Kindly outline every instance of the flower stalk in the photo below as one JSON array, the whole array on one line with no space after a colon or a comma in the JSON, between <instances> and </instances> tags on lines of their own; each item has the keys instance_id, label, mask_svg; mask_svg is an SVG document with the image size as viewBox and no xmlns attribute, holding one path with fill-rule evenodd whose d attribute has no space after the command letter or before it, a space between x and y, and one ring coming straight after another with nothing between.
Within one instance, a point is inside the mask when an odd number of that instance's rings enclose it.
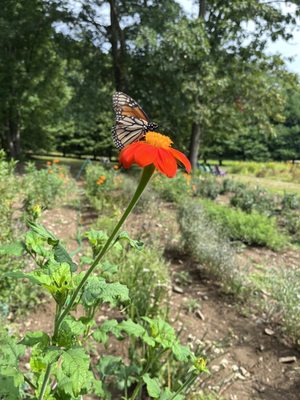
<instances>
[{"instance_id":1,"label":"flower stalk","mask_svg":"<svg viewBox=\"0 0 300 400\"><path fill-rule=\"evenodd\" d=\"M56 322L55 326L54 335L54 339L57 335L61 324L72 308L75 302L78 295L91 274L97 266L113 242L116 237L118 232L132 211L137 202L141 196L149 181L154 172L155 168L153 165L147 165L143 170L139 184L129 204L121 218L115 227L113 231L105 244L96 257L92 264L83 277L81 281L75 290L68 303L65 308L59 316Z\"/></svg>"}]
</instances>

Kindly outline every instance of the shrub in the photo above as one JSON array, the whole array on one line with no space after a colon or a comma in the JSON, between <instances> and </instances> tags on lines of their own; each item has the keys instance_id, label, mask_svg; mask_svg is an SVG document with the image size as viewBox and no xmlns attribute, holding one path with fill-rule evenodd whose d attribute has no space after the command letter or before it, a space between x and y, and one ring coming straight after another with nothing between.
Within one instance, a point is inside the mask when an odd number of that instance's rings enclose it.
<instances>
[{"instance_id":1,"label":"shrub","mask_svg":"<svg viewBox=\"0 0 300 400\"><path fill-rule=\"evenodd\" d=\"M282 234L278 232L275 218L268 217L255 211L250 214L248 214L240 210L236 210L226 206L218 205L208 200L200 202L201 203L205 211L210 219L223 227L224 231L230 239L241 241L249 245L265 246L274 250L280 250L287 242L287 238Z\"/></svg>"},{"instance_id":2,"label":"shrub","mask_svg":"<svg viewBox=\"0 0 300 400\"><path fill-rule=\"evenodd\" d=\"M208 271L222 281L227 289L239 294L245 287L245 279L244 274L240 269L235 257L235 252L229 240L223 234L221 229L209 219L204 209L198 201L194 200L190 200L179 207L178 218L185 250L196 260L205 266Z\"/></svg>"},{"instance_id":3,"label":"shrub","mask_svg":"<svg viewBox=\"0 0 300 400\"><path fill-rule=\"evenodd\" d=\"M300 241L300 220L299 215L297 212L293 211L289 210L291 211L284 211L281 216L279 220L281 224L282 224L289 234L293 236L293 240L296 241Z\"/></svg>"},{"instance_id":4,"label":"shrub","mask_svg":"<svg viewBox=\"0 0 300 400\"><path fill-rule=\"evenodd\" d=\"M282 209L285 210L295 210L300 209L300 197L295 194L289 193L285 193L282 198L281 203Z\"/></svg>"},{"instance_id":5,"label":"shrub","mask_svg":"<svg viewBox=\"0 0 300 400\"><path fill-rule=\"evenodd\" d=\"M186 174L182 173L178 173L172 180L160 174L157 174L152 181L152 186L162 199L167 201L176 203L180 202L182 196L186 196L187 192L191 193L192 189L191 184L191 175Z\"/></svg>"},{"instance_id":6,"label":"shrub","mask_svg":"<svg viewBox=\"0 0 300 400\"><path fill-rule=\"evenodd\" d=\"M111 170L106 169L102 165L98 164L91 164L86 167L85 172L85 184L86 192L91 196L99 196L106 191L110 191L115 187L114 183L114 179L115 173Z\"/></svg>"},{"instance_id":7,"label":"shrub","mask_svg":"<svg viewBox=\"0 0 300 400\"><path fill-rule=\"evenodd\" d=\"M252 274L251 279L258 288L269 294L268 302L263 303L264 310L272 317L279 318L283 326L285 331L295 339L300 340L300 305L299 301L300 295L300 269L284 268L281 269L273 269L253 274Z\"/></svg>"},{"instance_id":8,"label":"shrub","mask_svg":"<svg viewBox=\"0 0 300 400\"><path fill-rule=\"evenodd\" d=\"M69 181L68 172L66 167L61 167L55 164L51 165L44 169L38 170L33 162L26 163L23 185L25 195L24 202L25 210L30 214L32 209L33 211L35 206L39 206L43 209L52 208L57 198L62 196L67 190L63 189Z\"/></svg>"},{"instance_id":9,"label":"shrub","mask_svg":"<svg viewBox=\"0 0 300 400\"><path fill-rule=\"evenodd\" d=\"M160 315L166 316L166 304L164 304L167 299L171 284L168 267L163 258L160 250L153 248L148 248L141 251L132 249L131 251L125 250L119 257L118 262L120 266L118 274L118 278L120 282L128 287L131 300L131 304L127 311L128 316L134 320L138 319L142 316L154 317Z\"/></svg>"},{"instance_id":10,"label":"shrub","mask_svg":"<svg viewBox=\"0 0 300 400\"><path fill-rule=\"evenodd\" d=\"M227 178L225 178L222 183L221 194L230 193L234 193L239 190L241 189L245 189L246 187L246 185L233 179Z\"/></svg>"},{"instance_id":11,"label":"shrub","mask_svg":"<svg viewBox=\"0 0 300 400\"><path fill-rule=\"evenodd\" d=\"M222 182L218 180L215 176L211 175L200 175L198 179L193 180L194 192L197 195L202 197L206 197L215 200L222 191Z\"/></svg>"},{"instance_id":12,"label":"shrub","mask_svg":"<svg viewBox=\"0 0 300 400\"><path fill-rule=\"evenodd\" d=\"M274 198L263 189L258 187L255 189L248 189L242 188L238 189L230 200L230 204L235 207L237 207L246 212L250 214L253 210L263 214L270 215L273 213L276 207L276 202Z\"/></svg>"}]
</instances>

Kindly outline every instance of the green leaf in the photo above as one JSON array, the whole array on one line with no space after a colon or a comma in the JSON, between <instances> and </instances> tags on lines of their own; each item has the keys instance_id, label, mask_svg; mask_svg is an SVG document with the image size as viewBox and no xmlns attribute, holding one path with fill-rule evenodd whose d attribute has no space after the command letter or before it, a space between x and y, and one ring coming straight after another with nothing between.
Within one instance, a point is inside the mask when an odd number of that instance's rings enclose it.
<instances>
[{"instance_id":1,"label":"green leaf","mask_svg":"<svg viewBox=\"0 0 300 400\"><path fill-rule=\"evenodd\" d=\"M140 325L134 322L130 319L129 319L119 324L119 327L120 331L125 331L129 336L133 336L137 338L141 338L144 342L150 346L155 346L155 340L149 336L146 330Z\"/></svg>"},{"instance_id":2,"label":"green leaf","mask_svg":"<svg viewBox=\"0 0 300 400\"><path fill-rule=\"evenodd\" d=\"M17 368L9 367L0 367L0 398L7 400L15 400L20 398L20 388L24 382L24 378L22 374L15 369Z\"/></svg>"},{"instance_id":3,"label":"green leaf","mask_svg":"<svg viewBox=\"0 0 300 400\"><path fill-rule=\"evenodd\" d=\"M160 398L161 388L160 390L159 380L156 378L151 378L149 374L144 374L143 377L142 376L144 383L145 381L147 387L147 391L150 397L155 398Z\"/></svg>"},{"instance_id":4,"label":"green leaf","mask_svg":"<svg viewBox=\"0 0 300 400\"><path fill-rule=\"evenodd\" d=\"M144 246L144 243L138 240L134 240L130 238L128 233L125 231L121 231L118 235L116 240L124 240L128 242L130 246L138 250L142 250Z\"/></svg>"},{"instance_id":5,"label":"green leaf","mask_svg":"<svg viewBox=\"0 0 300 400\"><path fill-rule=\"evenodd\" d=\"M82 298L83 303L88 307L94 305L106 302L110 303L113 305L117 304L118 301L124 302L129 300L129 291L127 286L123 285L118 282L114 283L107 283L103 278L99 277L91 277L85 287Z\"/></svg>"},{"instance_id":6,"label":"green leaf","mask_svg":"<svg viewBox=\"0 0 300 400\"><path fill-rule=\"evenodd\" d=\"M172 348L172 347L177 341L176 335L174 329L165 321L160 318L155 319L151 319L147 317L143 317L143 319L149 323L151 335L157 343L159 343L163 348L168 349Z\"/></svg>"},{"instance_id":7,"label":"green leaf","mask_svg":"<svg viewBox=\"0 0 300 400\"><path fill-rule=\"evenodd\" d=\"M115 375L117 371L119 371L121 365L123 365L123 361L121 357L118 357L110 355L105 355L107 356L102 356L97 366L97 368L103 378L107 376L114 375Z\"/></svg>"},{"instance_id":8,"label":"green leaf","mask_svg":"<svg viewBox=\"0 0 300 400\"><path fill-rule=\"evenodd\" d=\"M0 246L0 255L19 256L20 256L24 253L25 249L25 244L22 242L14 242L4 245Z\"/></svg>"},{"instance_id":9,"label":"green leaf","mask_svg":"<svg viewBox=\"0 0 300 400\"><path fill-rule=\"evenodd\" d=\"M73 262L70 256L65 248L59 243L53 246L54 252L54 258L57 262L62 263L67 263L70 267L72 272L75 272L77 269L77 264Z\"/></svg>"},{"instance_id":10,"label":"green leaf","mask_svg":"<svg viewBox=\"0 0 300 400\"><path fill-rule=\"evenodd\" d=\"M119 339L123 337L120 333L119 325L117 321L118 320L111 319L113 320L108 320L103 323L93 334L94 339L99 342L105 344L107 343L108 337L108 333L111 333Z\"/></svg>"},{"instance_id":11,"label":"green leaf","mask_svg":"<svg viewBox=\"0 0 300 400\"><path fill-rule=\"evenodd\" d=\"M39 343L43 346L41 347L46 347L48 346L50 342L50 338L49 337L45 332L40 331L36 331L34 332L28 332L25 336L19 343L31 347Z\"/></svg>"},{"instance_id":12,"label":"green leaf","mask_svg":"<svg viewBox=\"0 0 300 400\"><path fill-rule=\"evenodd\" d=\"M63 352L61 356L61 367L56 370L58 389L66 394L70 395L75 397L81 394L81 392L84 388L88 388L92 383L94 379L93 375L89 369L90 360L88 355L87 355L82 347L78 347L76 348L72 348L68 350Z\"/></svg>"},{"instance_id":13,"label":"green leaf","mask_svg":"<svg viewBox=\"0 0 300 400\"><path fill-rule=\"evenodd\" d=\"M178 394L174 397L173 397L175 394L175 392L169 391L171 390L167 388L161 393L160 400L169 400L175 398L173 399L176 400L184 400L185 398L185 396L180 394Z\"/></svg>"},{"instance_id":14,"label":"green leaf","mask_svg":"<svg viewBox=\"0 0 300 400\"><path fill-rule=\"evenodd\" d=\"M19 372L18 367L19 363L19 359L24 353L26 347L21 344L17 344L15 339L12 336L11 338L5 330L0 333L0 398L4 398L6 400L14 400L20 398L20 387L23 383L24 379L23 375Z\"/></svg>"}]
</instances>

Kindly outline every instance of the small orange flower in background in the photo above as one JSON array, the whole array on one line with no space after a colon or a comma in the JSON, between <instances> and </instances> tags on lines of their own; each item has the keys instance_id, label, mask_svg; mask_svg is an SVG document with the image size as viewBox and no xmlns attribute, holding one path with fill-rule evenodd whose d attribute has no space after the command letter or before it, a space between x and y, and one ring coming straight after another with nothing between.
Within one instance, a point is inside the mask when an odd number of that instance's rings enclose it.
<instances>
[{"instance_id":1,"label":"small orange flower in background","mask_svg":"<svg viewBox=\"0 0 300 400\"><path fill-rule=\"evenodd\" d=\"M96 185L101 185L106 181L106 177L103 175L99 177L96 183L98 184Z\"/></svg>"},{"instance_id":2,"label":"small orange flower in background","mask_svg":"<svg viewBox=\"0 0 300 400\"><path fill-rule=\"evenodd\" d=\"M60 160L59 159L55 159L54 158L53 163L57 163L56 164L60 162Z\"/></svg>"},{"instance_id":3,"label":"small orange flower in background","mask_svg":"<svg viewBox=\"0 0 300 400\"><path fill-rule=\"evenodd\" d=\"M190 175L186 173L184 173L185 178L188 186L189 185L191 184L191 175Z\"/></svg>"},{"instance_id":4,"label":"small orange flower in background","mask_svg":"<svg viewBox=\"0 0 300 400\"><path fill-rule=\"evenodd\" d=\"M49 169L51 170L48 170L49 175L50 174L53 174L53 170Z\"/></svg>"},{"instance_id":5,"label":"small orange flower in background","mask_svg":"<svg viewBox=\"0 0 300 400\"><path fill-rule=\"evenodd\" d=\"M120 153L119 160L123 167L127 169L133 164L137 164L141 167L145 167L149 165L153 164L158 171L170 178L175 177L177 170L177 163L180 162L185 168L188 173L191 171L191 164L185 155L176 149L171 148L172 140L168 137L156 132L148 131L145 136L145 141L134 142L125 147Z\"/></svg>"},{"instance_id":6,"label":"small orange flower in background","mask_svg":"<svg viewBox=\"0 0 300 400\"><path fill-rule=\"evenodd\" d=\"M51 162L49 161L47 161L47 166L51 166Z\"/></svg>"},{"instance_id":7,"label":"small orange flower in background","mask_svg":"<svg viewBox=\"0 0 300 400\"><path fill-rule=\"evenodd\" d=\"M60 173L59 176L62 178L64 178L65 174L64 176L64 173Z\"/></svg>"},{"instance_id":8,"label":"small orange flower in background","mask_svg":"<svg viewBox=\"0 0 300 400\"><path fill-rule=\"evenodd\" d=\"M118 170L119 168L119 166L117 165L115 165L113 166L114 170Z\"/></svg>"}]
</instances>

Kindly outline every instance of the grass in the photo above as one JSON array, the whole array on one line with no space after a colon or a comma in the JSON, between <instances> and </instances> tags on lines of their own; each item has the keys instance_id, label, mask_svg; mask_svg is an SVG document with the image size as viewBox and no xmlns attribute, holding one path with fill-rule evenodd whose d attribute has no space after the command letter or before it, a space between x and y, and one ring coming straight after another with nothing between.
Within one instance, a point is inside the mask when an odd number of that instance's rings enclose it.
<instances>
[{"instance_id":1,"label":"grass","mask_svg":"<svg viewBox=\"0 0 300 400\"><path fill-rule=\"evenodd\" d=\"M225 176L231 179L248 185L254 187L260 186L272 193L276 194L293 193L300 195L300 184L295 182L289 182L267 178L260 178L253 176L237 174L229 174Z\"/></svg>"}]
</instances>

